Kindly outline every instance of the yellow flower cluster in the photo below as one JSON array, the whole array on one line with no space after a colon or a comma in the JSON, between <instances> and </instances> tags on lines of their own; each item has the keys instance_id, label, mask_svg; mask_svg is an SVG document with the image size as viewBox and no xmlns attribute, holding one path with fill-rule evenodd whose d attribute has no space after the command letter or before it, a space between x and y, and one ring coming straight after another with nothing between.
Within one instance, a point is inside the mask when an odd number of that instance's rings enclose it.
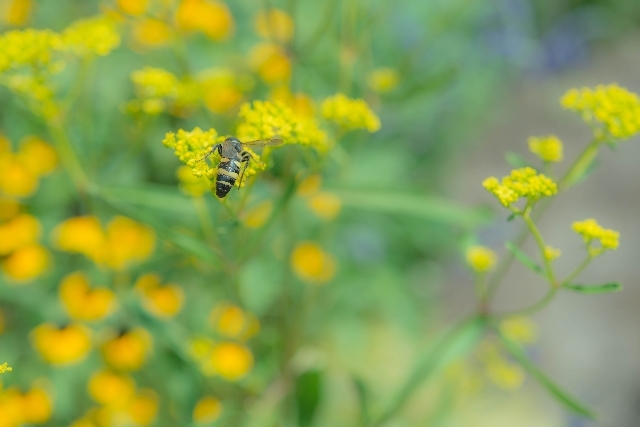
<instances>
[{"instance_id":1,"label":"yellow flower cluster","mask_svg":"<svg viewBox=\"0 0 640 427\"><path fill-rule=\"evenodd\" d=\"M29 66L39 68L45 68L51 65L53 51L62 47L63 43L60 35L50 30L43 30L27 29L25 30L16 30L7 32L0 36L0 73L13 69L25 66Z\"/></svg>"},{"instance_id":2,"label":"yellow flower cluster","mask_svg":"<svg viewBox=\"0 0 640 427\"><path fill-rule=\"evenodd\" d=\"M585 242L588 246L593 240L599 240L602 250L610 249L611 250L617 249L619 242L619 232L610 229L606 229L600 226L595 219L587 219L582 221L577 221L572 224L572 229L577 233L582 236Z\"/></svg>"},{"instance_id":3,"label":"yellow flower cluster","mask_svg":"<svg viewBox=\"0 0 640 427\"><path fill-rule=\"evenodd\" d=\"M107 420L119 420L127 425L148 426L154 422L159 408L159 399L156 393L150 389L137 389L135 381L129 375L116 373L108 370L102 370L94 373L90 379L87 388L92 399L101 406L92 410L84 417L74 423L71 427L114 425Z\"/></svg>"},{"instance_id":4,"label":"yellow flower cluster","mask_svg":"<svg viewBox=\"0 0 640 427\"><path fill-rule=\"evenodd\" d=\"M155 316L162 318L168 318L176 316L180 311L183 305L184 295L182 288L175 284L168 284L162 285L160 275L149 273L140 277L135 284L135 288L142 298L144 308Z\"/></svg>"},{"instance_id":5,"label":"yellow flower cluster","mask_svg":"<svg viewBox=\"0 0 640 427\"><path fill-rule=\"evenodd\" d=\"M522 197L527 198L529 202L534 202L543 197L548 197L556 194L558 190L557 185L554 181L542 174L538 174L532 167L523 168L512 170L510 175L503 178L501 183L496 177L490 177L484 180L482 184L484 188L496 196L503 206L508 207L519 200Z\"/></svg>"},{"instance_id":6,"label":"yellow flower cluster","mask_svg":"<svg viewBox=\"0 0 640 427\"><path fill-rule=\"evenodd\" d=\"M42 424L46 423L51 419L53 408L52 398L42 386L34 386L28 392L23 392L15 387L11 387L0 391L0 413L2 416L0 422L3 427L18 427L24 425Z\"/></svg>"},{"instance_id":7,"label":"yellow flower cluster","mask_svg":"<svg viewBox=\"0 0 640 427\"><path fill-rule=\"evenodd\" d=\"M609 85L600 85L595 88L570 89L561 99L561 105L565 108L580 113L587 124L602 125L605 129L598 129L596 136L601 138L603 130L609 135L620 140L627 139L640 132L640 99L637 94L631 92L615 84Z\"/></svg>"},{"instance_id":8,"label":"yellow flower cluster","mask_svg":"<svg viewBox=\"0 0 640 427\"><path fill-rule=\"evenodd\" d=\"M36 327L31 333L32 343L35 348L46 362L55 365L67 365L76 363L84 359L90 351L92 346L91 331L83 325L75 323L60 327L47 322Z\"/></svg>"},{"instance_id":9,"label":"yellow flower cluster","mask_svg":"<svg viewBox=\"0 0 640 427\"><path fill-rule=\"evenodd\" d=\"M485 272L489 270L494 266L497 259L496 253L490 249L486 247L480 246L474 246L469 248L466 252L466 256L467 264L476 272L481 273Z\"/></svg>"},{"instance_id":10,"label":"yellow flower cluster","mask_svg":"<svg viewBox=\"0 0 640 427\"><path fill-rule=\"evenodd\" d=\"M54 98L55 93L51 86L42 78L26 74L8 75L4 82L8 89L17 95L21 96L27 101L28 105L33 112L46 118L55 118L59 113L59 107Z\"/></svg>"},{"instance_id":11,"label":"yellow flower cluster","mask_svg":"<svg viewBox=\"0 0 640 427\"><path fill-rule=\"evenodd\" d=\"M106 56L120 45L120 36L118 32L117 25L115 21L108 17L99 15L95 17L79 20L73 23L63 31L61 38L65 49L70 51L80 56L89 56L93 55Z\"/></svg>"},{"instance_id":12,"label":"yellow flower cluster","mask_svg":"<svg viewBox=\"0 0 640 427\"><path fill-rule=\"evenodd\" d=\"M562 161L563 155L563 145L559 138L554 135L544 137L529 137L528 143L530 151L538 156L542 160L546 162L558 162Z\"/></svg>"},{"instance_id":13,"label":"yellow flower cluster","mask_svg":"<svg viewBox=\"0 0 640 427\"><path fill-rule=\"evenodd\" d=\"M35 217L25 213L19 214L14 210L14 216L8 218L7 222L0 224L0 266L4 274L15 281L22 282L33 280L44 272L50 264L50 256L46 249L38 243L41 231L41 225ZM7 205L11 209L11 205Z\"/></svg>"},{"instance_id":14,"label":"yellow flower cluster","mask_svg":"<svg viewBox=\"0 0 640 427\"><path fill-rule=\"evenodd\" d=\"M323 117L336 123L342 129L347 131L358 129L365 129L371 133L378 131L381 127L380 120L374 112L370 108L364 100L360 99L351 99L340 93L324 100L321 105L321 110Z\"/></svg>"},{"instance_id":15,"label":"yellow flower cluster","mask_svg":"<svg viewBox=\"0 0 640 427\"><path fill-rule=\"evenodd\" d=\"M329 148L327 135L319 127L314 118L297 116L287 105L279 101L255 101L251 104L245 104L240 108L239 116L242 121L239 125L237 131L240 140L249 140L266 139L278 136L283 138L286 144L298 144L310 146L321 152Z\"/></svg>"},{"instance_id":16,"label":"yellow flower cluster","mask_svg":"<svg viewBox=\"0 0 640 427\"><path fill-rule=\"evenodd\" d=\"M101 349L103 357L109 366L114 369L120 371L135 371L140 369L146 361L152 349L152 339L150 334L144 329L139 327L132 329L117 332L113 331L110 338L102 344Z\"/></svg>"},{"instance_id":17,"label":"yellow flower cluster","mask_svg":"<svg viewBox=\"0 0 640 427\"><path fill-rule=\"evenodd\" d=\"M174 113L178 113L177 109L178 105L184 106L185 102L188 97L189 85L179 80L177 76L170 72L163 69L147 66L142 69L132 72L131 77L134 87L136 95L136 99L128 103L128 108L129 112L136 113L141 111L147 114L154 115L164 112L168 106L172 108Z\"/></svg>"},{"instance_id":18,"label":"yellow flower cluster","mask_svg":"<svg viewBox=\"0 0 640 427\"><path fill-rule=\"evenodd\" d=\"M118 216L111 220L105 230L97 217L91 216L82 216L68 219L57 226L53 233L55 246L64 251L83 254L99 265L108 267L115 270L122 270L133 263L143 261L150 257L154 250L156 237L154 230L147 226L136 222L126 217Z\"/></svg>"},{"instance_id":19,"label":"yellow flower cluster","mask_svg":"<svg viewBox=\"0 0 640 427\"><path fill-rule=\"evenodd\" d=\"M329 281L335 276L337 268L337 262L334 256L324 251L320 246L313 242L308 241L297 244L290 257L290 262L294 273L301 279L307 282L315 284L323 284Z\"/></svg>"},{"instance_id":20,"label":"yellow flower cluster","mask_svg":"<svg viewBox=\"0 0 640 427\"><path fill-rule=\"evenodd\" d=\"M5 362L1 364L0 365L0 374L7 373L5 372L10 372L14 369L12 367L8 366L8 364L9 363Z\"/></svg>"},{"instance_id":21,"label":"yellow flower cluster","mask_svg":"<svg viewBox=\"0 0 640 427\"><path fill-rule=\"evenodd\" d=\"M88 278L83 273L79 272L68 274L61 282L59 288L59 295L64 307L71 318L75 320L84 321L97 321L101 320L110 314L113 310L116 304L115 294L110 289L102 287L91 289Z\"/></svg>"},{"instance_id":22,"label":"yellow flower cluster","mask_svg":"<svg viewBox=\"0 0 640 427\"><path fill-rule=\"evenodd\" d=\"M561 250L553 247L551 246L546 246L543 254L545 259L552 261L560 257L561 255Z\"/></svg>"}]
</instances>

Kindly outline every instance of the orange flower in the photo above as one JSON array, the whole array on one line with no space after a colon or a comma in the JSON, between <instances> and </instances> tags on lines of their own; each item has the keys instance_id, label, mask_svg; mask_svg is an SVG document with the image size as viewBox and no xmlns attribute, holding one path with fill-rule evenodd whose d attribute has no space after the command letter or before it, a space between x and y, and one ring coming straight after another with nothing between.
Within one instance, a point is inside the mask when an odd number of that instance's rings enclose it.
<instances>
[{"instance_id":1,"label":"orange flower","mask_svg":"<svg viewBox=\"0 0 640 427\"><path fill-rule=\"evenodd\" d=\"M139 46L152 48L155 47L164 46L168 44L171 38L171 28L164 22L158 19L146 18L148 19L137 20L133 25L132 31L134 40Z\"/></svg>"},{"instance_id":2,"label":"orange flower","mask_svg":"<svg viewBox=\"0 0 640 427\"><path fill-rule=\"evenodd\" d=\"M177 23L179 28L186 31L199 31L203 32L210 38L217 41L223 40L229 36L233 30L234 23L232 15L226 5L218 1L196 0L182 0L177 11Z\"/></svg>"},{"instance_id":3,"label":"orange flower","mask_svg":"<svg viewBox=\"0 0 640 427\"><path fill-rule=\"evenodd\" d=\"M117 4L120 10L128 15L137 16L144 14L146 12L148 5L148 0L117 0Z\"/></svg>"},{"instance_id":4,"label":"orange flower","mask_svg":"<svg viewBox=\"0 0 640 427\"><path fill-rule=\"evenodd\" d=\"M32 244L21 247L2 261L2 270L8 276L18 281L28 281L33 279L40 275L46 270L50 263L50 257L45 248L37 244Z\"/></svg>"},{"instance_id":5,"label":"orange flower","mask_svg":"<svg viewBox=\"0 0 640 427\"><path fill-rule=\"evenodd\" d=\"M255 46L251 51L249 55L249 59L252 66L265 83L270 84L282 83L288 81L291 75L292 69L291 60L282 46L271 43L262 43Z\"/></svg>"},{"instance_id":6,"label":"orange flower","mask_svg":"<svg viewBox=\"0 0 640 427\"><path fill-rule=\"evenodd\" d=\"M73 324L62 327L58 327L50 323L44 323L34 329L31 334L32 341L35 348L47 362L57 365L70 364L77 363L86 357L91 348L91 344L90 331L84 326L77 324Z\"/></svg>"},{"instance_id":7,"label":"orange flower","mask_svg":"<svg viewBox=\"0 0 640 427\"><path fill-rule=\"evenodd\" d=\"M336 268L336 262L334 257L324 251L316 244L312 242L302 242L295 247L291 257L291 263L294 273L304 280L313 283L321 284L330 280L335 276Z\"/></svg>"},{"instance_id":8,"label":"orange flower","mask_svg":"<svg viewBox=\"0 0 640 427\"><path fill-rule=\"evenodd\" d=\"M196 404L193 411L193 419L196 423L203 424L208 424L212 423L218 419L222 412L222 405L219 399L213 396L203 396Z\"/></svg>"},{"instance_id":9,"label":"orange flower","mask_svg":"<svg viewBox=\"0 0 640 427\"><path fill-rule=\"evenodd\" d=\"M137 328L122 333L118 336L111 339L102 346L102 352L107 363L115 369L125 371L132 371L140 369L146 360L151 349L151 337L147 331L141 328Z\"/></svg>"},{"instance_id":10,"label":"orange flower","mask_svg":"<svg viewBox=\"0 0 640 427\"><path fill-rule=\"evenodd\" d=\"M31 171L16 155L9 153L0 155L0 169L2 172L0 175L0 192L4 192L6 195L18 197L27 197L33 194L36 190L38 186L38 176Z\"/></svg>"},{"instance_id":11,"label":"orange flower","mask_svg":"<svg viewBox=\"0 0 640 427\"><path fill-rule=\"evenodd\" d=\"M115 305L115 295L111 290L104 288L91 289L87 278L81 271L67 275L60 284L59 294L65 308L71 317L77 320L92 321L100 320L107 316L113 309Z\"/></svg>"},{"instance_id":12,"label":"orange flower","mask_svg":"<svg viewBox=\"0 0 640 427\"><path fill-rule=\"evenodd\" d=\"M260 326L258 320L250 313L245 313L240 307L224 302L217 305L212 311L210 315L210 325L221 335L232 338L248 339L253 335L258 332Z\"/></svg>"},{"instance_id":13,"label":"orange flower","mask_svg":"<svg viewBox=\"0 0 640 427\"><path fill-rule=\"evenodd\" d=\"M23 395L22 397L23 419L25 423L35 423L39 424L47 422L51 418L53 406L52 400L48 393L43 389L39 387L34 387Z\"/></svg>"},{"instance_id":14,"label":"orange flower","mask_svg":"<svg viewBox=\"0 0 640 427\"><path fill-rule=\"evenodd\" d=\"M125 217L117 216L107 225L107 234L109 253L108 265L117 270L122 269L133 261L143 261L151 255L155 247L155 233L151 228Z\"/></svg>"},{"instance_id":15,"label":"orange flower","mask_svg":"<svg viewBox=\"0 0 640 427\"><path fill-rule=\"evenodd\" d=\"M260 10L256 16L255 21L255 27L257 34L264 38L279 42L288 42L293 38L294 30L294 23L291 17L285 12L279 9L272 8L267 12Z\"/></svg>"},{"instance_id":16,"label":"orange flower","mask_svg":"<svg viewBox=\"0 0 640 427\"><path fill-rule=\"evenodd\" d=\"M19 248L29 245L37 241L41 232L41 227L38 221L34 216L27 214L21 214L14 217L5 224L0 225L0 255L7 255L15 251Z\"/></svg>"},{"instance_id":17,"label":"orange flower","mask_svg":"<svg viewBox=\"0 0 640 427\"><path fill-rule=\"evenodd\" d=\"M51 173L58 166L58 157L54 148L49 144L37 137L32 136L28 136L21 141L19 150L17 156L30 172L37 176L41 176Z\"/></svg>"},{"instance_id":18,"label":"orange flower","mask_svg":"<svg viewBox=\"0 0 640 427\"><path fill-rule=\"evenodd\" d=\"M9 0L8 8L4 17L4 21L9 25L15 26L19 26L23 25L27 22L31 15L33 7L33 0Z\"/></svg>"},{"instance_id":19,"label":"orange flower","mask_svg":"<svg viewBox=\"0 0 640 427\"><path fill-rule=\"evenodd\" d=\"M147 426L153 423L156 417L158 410L158 398L156 393L152 390L148 389L144 389L131 401L127 410L128 413L135 424L141 426Z\"/></svg>"},{"instance_id":20,"label":"orange flower","mask_svg":"<svg viewBox=\"0 0 640 427\"><path fill-rule=\"evenodd\" d=\"M124 408L135 395L135 384L132 378L126 375L117 374L109 371L99 371L92 376L88 384L88 391L92 398L98 403L109 407L118 408Z\"/></svg>"},{"instance_id":21,"label":"orange flower","mask_svg":"<svg viewBox=\"0 0 640 427\"><path fill-rule=\"evenodd\" d=\"M7 198L0 198L0 221L5 221L10 219L19 213L20 209L20 204L16 200ZM2 241L1 237L0 241ZM2 245L0 242L0 246Z\"/></svg>"},{"instance_id":22,"label":"orange flower","mask_svg":"<svg viewBox=\"0 0 640 427\"><path fill-rule=\"evenodd\" d=\"M55 245L60 249L67 252L80 253L88 257L98 264L104 262L105 254L106 237L101 225L100 220L94 216L81 216L67 219L57 226L53 233L53 240Z\"/></svg>"},{"instance_id":23,"label":"orange flower","mask_svg":"<svg viewBox=\"0 0 640 427\"><path fill-rule=\"evenodd\" d=\"M224 342L214 346L205 370L209 370L215 372L223 378L229 381L236 381L242 378L252 369L254 361L253 356L249 349L243 345L230 342Z\"/></svg>"}]
</instances>

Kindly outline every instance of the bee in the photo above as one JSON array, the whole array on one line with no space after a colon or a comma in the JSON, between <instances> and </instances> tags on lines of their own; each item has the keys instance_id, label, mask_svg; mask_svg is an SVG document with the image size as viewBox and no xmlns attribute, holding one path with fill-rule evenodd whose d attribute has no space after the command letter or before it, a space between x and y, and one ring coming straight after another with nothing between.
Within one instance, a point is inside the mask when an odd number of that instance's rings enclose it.
<instances>
[{"instance_id":1,"label":"bee","mask_svg":"<svg viewBox=\"0 0 640 427\"><path fill-rule=\"evenodd\" d=\"M228 137L224 142L214 145L209 153L208 153L200 160L204 160L216 151L220 154L221 158L217 168L216 185L215 192L217 197L223 198L227 195L238 179L241 187L244 173L249 162L253 157L251 153L243 148L246 146L275 146L283 144L284 140L279 137L243 142L235 137Z\"/></svg>"}]
</instances>

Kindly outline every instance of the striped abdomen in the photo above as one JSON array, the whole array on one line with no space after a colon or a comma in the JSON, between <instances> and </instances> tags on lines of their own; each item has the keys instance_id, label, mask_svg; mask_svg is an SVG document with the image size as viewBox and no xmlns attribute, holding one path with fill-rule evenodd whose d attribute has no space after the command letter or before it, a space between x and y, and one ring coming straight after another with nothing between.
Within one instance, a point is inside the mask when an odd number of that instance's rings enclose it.
<instances>
[{"instance_id":1,"label":"striped abdomen","mask_svg":"<svg viewBox=\"0 0 640 427\"><path fill-rule=\"evenodd\" d=\"M218 166L216 182L216 196L220 198L224 198L233 186L238 178L240 172L241 164L237 159L238 158L229 159L222 157Z\"/></svg>"}]
</instances>

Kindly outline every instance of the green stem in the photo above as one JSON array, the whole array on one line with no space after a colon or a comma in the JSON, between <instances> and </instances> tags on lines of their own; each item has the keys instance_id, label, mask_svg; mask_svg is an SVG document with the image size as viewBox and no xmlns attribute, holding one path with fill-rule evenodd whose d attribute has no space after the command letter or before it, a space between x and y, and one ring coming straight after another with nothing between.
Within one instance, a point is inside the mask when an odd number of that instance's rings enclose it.
<instances>
[{"instance_id":1,"label":"green stem","mask_svg":"<svg viewBox=\"0 0 640 427\"><path fill-rule=\"evenodd\" d=\"M53 140L54 144L63 164L79 193L84 194L89 190L92 190L91 184L88 179L74 151L71 143L63 127L59 122L52 120L46 120L46 125Z\"/></svg>"},{"instance_id":2,"label":"green stem","mask_svg":"<svg viewBox=\"0 0 640 427\"><path fill-rule=\"evenodd\" d=\"M522 216L522 217L530 232L533 236L538 246L545 268L545 273L548 281L553 288L557 288L558 286L553 269L551 262L545 255L545 251L546 245L539 230L533 221L530 216L531 209L527 208Z\"/></svg>"},{"instance_id":3,"label":"green stem","mask_svg":"<svg viewBox=\"0 0 640 427\"><path fill-rule=\"evenodd\" d=\"M588 266L593 258L593 257L590 253L585 260L571 273L564 279L562 281L562 286L569 284Z\"/></svg>"},{"instance_id":4,"label":"green stem","mask_svg":"<svg viewBox=\"0 0 640 427\"><path fill-rule=\"evenodd\" d=\"M218 241L216 233L208 211L207 206L202 196L192 198L195 209L199 219L200 224L206 239L211 244L217 245Z\"/></svg>"},{"instance_id":5,"label":"green stem","mask_svg":"<svg viewBox=\"0 0 640 427\"><path fill-rule=\"evenodd\" d=\"M505 318L513 316L528 316L533 314L541 310L547 306L553 299L560 288L550 286L547 292L542 299L530 306L522 309L511 312L501 314L497 314L491 317L498 319Z\"/></svg>"}]
</instances>

